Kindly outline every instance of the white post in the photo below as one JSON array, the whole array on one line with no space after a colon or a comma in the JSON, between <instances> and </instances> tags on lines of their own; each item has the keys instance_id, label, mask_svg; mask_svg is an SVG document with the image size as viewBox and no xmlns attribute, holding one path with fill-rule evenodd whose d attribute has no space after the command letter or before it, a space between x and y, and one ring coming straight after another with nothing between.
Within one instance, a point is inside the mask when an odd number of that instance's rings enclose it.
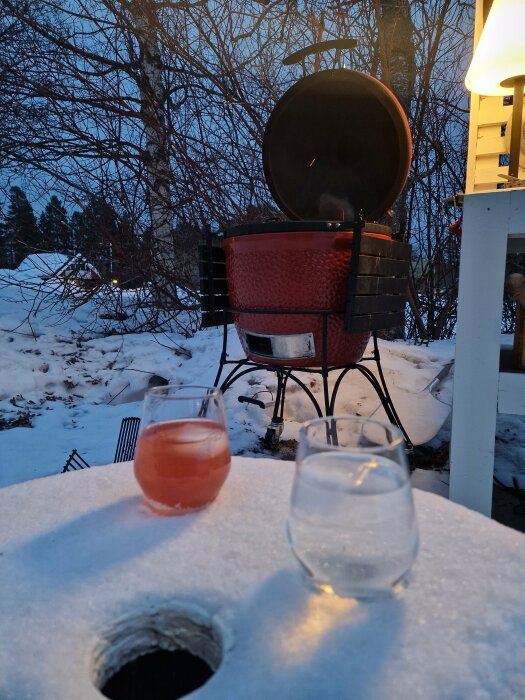
<instances>
[{"instance_id":1,"label":"white post","mask_svg":"<svg viewBox=\"0 0 525 700\"><path fill-rule=\"evenodd\" d=\"M495 192L466 195L464 202L463 230L461 248L452 423L450 455L450 499L487 515L491 516L495 436L498 390L502 308L508 235L525 232L525 190L499 190Z\"/></svg>"}]
</instances>

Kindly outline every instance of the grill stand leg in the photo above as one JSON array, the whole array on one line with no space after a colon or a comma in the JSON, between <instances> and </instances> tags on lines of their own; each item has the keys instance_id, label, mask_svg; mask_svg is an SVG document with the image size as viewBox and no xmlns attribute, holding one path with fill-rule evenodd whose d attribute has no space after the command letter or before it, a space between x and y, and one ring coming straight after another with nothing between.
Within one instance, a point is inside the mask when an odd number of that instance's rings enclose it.
<instances>
[{"instance_id":1,"label":"grill stand leg","mask_svg":"<svg viewBox=\"0 0 525 700\"><path fill-rule=\"evenodd\" d=\"M228 334L227 311L223 309L223 315L224 319L223 324L223 330L222 349L220 358L219 367L214 382L214 386L217 387L224 367L227 361L227 342Z\"/></svg>"},{"instance_id":2,"label":"grill stand leg","mask_svg":"<svg viewBox=\"0 0 525 700\"><path fill-rule=\"evenodd\" d=\"M323 389L325 409L325 415L332 415L330 408L331 403L330 399L328 381L329 374L328 359L328 313L324 312L322 316L322 369Z\"/></svg>"},{"instance_id":3,"label":"grill stand leg","mask_svg":"<svg viewBox=\"0 0 525 700\"><path fill-rule=\"evenodd\" d=\"M264 438L265 445L270 449L274 450L278 445L284 426L284 405L287 381L291 371L285 371L277 370L277 389L272 419Z\"/></svg>"},{"instance_id":4,"label":"grill stand leg","mask_svg":"<svg viewBox=\"0 0 525 700\"><path fill-rule=\"evenodd\" d=\"M413 452L413 445L400 420L390 395L388 389L384 376L384 375L381 365L377 338L377 334L374 330L373 335L374 350L373 355L379 376L385 399L389 406L393 419L391 422L395 424L401 431L405 439L406 443L407 452Z\"/></svg>"}]
</instances>

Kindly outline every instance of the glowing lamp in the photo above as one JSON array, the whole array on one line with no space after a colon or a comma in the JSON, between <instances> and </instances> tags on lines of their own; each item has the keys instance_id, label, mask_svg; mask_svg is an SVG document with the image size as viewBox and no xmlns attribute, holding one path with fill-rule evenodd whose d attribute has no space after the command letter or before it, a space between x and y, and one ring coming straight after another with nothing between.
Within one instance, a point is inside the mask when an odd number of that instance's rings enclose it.
<instances>
[{"instance_id":1,"label":"glowing lamp","mask_svg":"<svg viewBox=\"0 0 525 700\"><path fill-rule=\"evenodd\" d=\"M469 91L488 96L509 95L513 94L513 107L511 127L509 177L518 177L520 146L522 131L523 96L525 88L525 0L494 0L465 79L466 86Z\"/></svg>"}]
</instances>

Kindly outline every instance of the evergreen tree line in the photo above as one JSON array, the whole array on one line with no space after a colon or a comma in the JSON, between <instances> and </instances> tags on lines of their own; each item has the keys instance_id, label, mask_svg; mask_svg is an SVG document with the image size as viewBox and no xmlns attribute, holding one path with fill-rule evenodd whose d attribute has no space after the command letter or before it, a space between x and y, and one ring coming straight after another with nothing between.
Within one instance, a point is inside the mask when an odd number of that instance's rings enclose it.
<instances>
[{"instance_id":1,"label":"evergreen tree line","mask_svg":"<svg viewBox=\"0 0 525 700\"><path fill-rule=\"evenodd\" d=\"M138 286L144 282L138 264L141 242L134 232L132 223L124 216L119 216L112 205L101 195L94 195L80 211L74 211L69 217L64 205L57 196L52 195L39 217L35 215L32 205L21 188L16 186L11 188L6 211L0 218L0 268L16 268L28 254L56 252L70 256L80 255L96 267L103 279L117 279L120 285L126 287Z\"/></svg>"}]
</instances>

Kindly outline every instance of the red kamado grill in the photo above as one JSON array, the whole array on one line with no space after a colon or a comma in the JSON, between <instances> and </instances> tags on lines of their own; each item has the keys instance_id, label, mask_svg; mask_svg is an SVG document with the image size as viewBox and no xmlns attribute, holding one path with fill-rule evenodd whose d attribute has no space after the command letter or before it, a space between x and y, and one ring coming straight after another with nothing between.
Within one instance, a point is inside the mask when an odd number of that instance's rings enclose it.
<instances>
[{"instance_id":1,"label":"red kamado grill","mask_svg":"<svg viewBox=\"0 0 525 700\"><path fill-rule=\"evenodd\" d=\"M266 180L275 202L290 220L240 226L209 236L201 251L203 306L203 325L208 326L233 320L248 361L275 370L282 381L284 368L297 369L320 368L326 378L328 368L352 366L360 361L373 331L403 325L410 246L392 239L390 228L373 222L387 213L404 186L410 166L411 140L407 119L396 97L376 78L349 69L324 70L299 80L278 101L269 119L263 140L263 161ZM333 402L328 400L325 381L326 414L333 412ZM229 387L235 378L226 380L223 389ZM226 356L224 349L218 381Z\"/></svg>"}]
</instances>

